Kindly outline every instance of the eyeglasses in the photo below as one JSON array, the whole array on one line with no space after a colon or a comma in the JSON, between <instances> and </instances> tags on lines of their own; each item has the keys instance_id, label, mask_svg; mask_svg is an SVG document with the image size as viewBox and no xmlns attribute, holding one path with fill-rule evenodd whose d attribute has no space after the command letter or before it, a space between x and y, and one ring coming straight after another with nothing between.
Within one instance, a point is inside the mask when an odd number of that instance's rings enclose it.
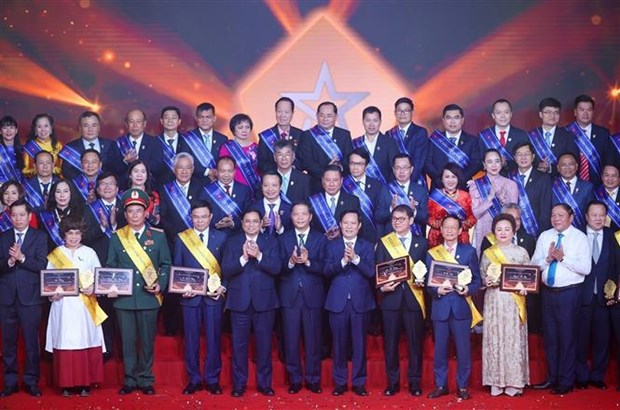
<instances>
[{"instance_id":1,"label":"eyeglasses","mask_svg":"<svg viewBox=\"0 0 620 410\"><path fill-rule=\"evenodd\" d=\"M403 223L407 221L409 219L406 217L392 217L392 222L401 223Z\"/></svg>"}]
</instances>

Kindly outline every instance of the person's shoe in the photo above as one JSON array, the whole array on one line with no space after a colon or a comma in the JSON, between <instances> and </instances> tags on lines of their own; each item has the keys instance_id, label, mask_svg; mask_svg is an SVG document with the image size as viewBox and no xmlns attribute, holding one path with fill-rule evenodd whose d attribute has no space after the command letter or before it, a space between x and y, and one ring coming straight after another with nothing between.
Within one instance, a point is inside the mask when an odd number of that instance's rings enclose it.
<instances>
[{"instance_id":1,"label":"person's shoe","mask_svg":"<svg viewBox=\"0 0 620 410\"><path fill-rule=\"evenodd\" d=\"M584 382L576 381L575 384L576 389L580 390L584 390L588 388L588 382Z\"/></svg>"},{"instance_id":2,"label":"person's shoe","mask_svg":"<svg viewBox=\"0 0 620 410\"><path fill-rule=\"evenodd\" d=\"M34 397L41 397L42 393L39 387L35 385L26 385L25 390L28 394Z\"/></svg>"},{"instance_id":3,"label":"person's shoe","mask_svg":"<svg viewBox=\"0 0 620 410\"><path fill-rule=\"evenodd\" d=\"M462 400L467 400L471 398L471 396L467 388L459 388L457 391L457 397Z\"/></svg>"},{"instance_id":4,"label":"person's shoe","mask_svg":"<svg viewBox=\"0 0 620 410\"><path fill-rule=\"evenodd\" d=\"M133 386L123 385L119 391L118 392L119 395L126 395L131 393L135 391L137 387Z\"/></svg>"},{"instance_id":5,"label":"person's shoe","mask_svg":"<svg viewBox=\"0 0 620 410\"><path fill-rule=\"evenodd\" d=\"M288 389L288 393L291 394L298 394L301 389L301 384L299 383L291 383Z\"/></svg>"},{"instance_id":6,"label":"person's shoe","mask_svg":"<svg viewBox=\"0 0 620 410\"><path fill-rule=\"evenodd\" d=\"M11 386L7 386L1 391L0 392L0 397L7 397L19 391L19 387L17 385L13 385Z\"/></svg>"},{"instance_id":7,"label":"person's shoe","mask_svg":"<svg viewBox=\"0 0 620 410\"><path fill-rule=\"evenodd\" d=\"M397 394L400 390L400 386L396 385L391 385L386 388L383 393L385 397L386 396L393 396Z\"/></svg>"},{"instance_id":8,"label":"person's shoe","mask_svg":"<svg viewBox=\"0 0 620 410\"><path fill-rule=\"evenodd\" d=\"M155 388L154 390L153 386L144 386L146 387L141 387L140 390L141 390L143 394L148 395L154 395L155 393Z\"/></svg>"},{"instance_id":9,"label":"person's shoe","mask_svg":"<svg viewBox=\"0 0 620 410\"><path fill-rule=\"evenodd\" d=\"M222 389L218 382L213 384L207 384L206 389L210 394L217 395L221 395L222 393Z\"/></svg>"},{"instance_id":10,"label":"person's shoe","mask_svg":"<svg viewBox=\"0 0 620 410\"><path fill-rule=\"evenodd\" d=\"M202 388L203 388L201 384L196 384L190 383L184 388L183 393L185 395L189 395L193 394L198 391L202 390Z\"/></svg>"},{"instance_id":11,"label":"person's shoe","mask_svg":"<svg viewBox=\"0 0 620 410\"><path fill-rule=\"evenodd\" d=\"M313 393L318 394L322 393L322 388L321 388L319 383L306 383L306 389L307 389Z\"/></svg>"},{"instance_id":12,"label":"person's shoe","mask_svg":"<svg viewBox=\"0 0 620 410\"><path fill-rule=\"evenodd\" d=\"M551 394L558 395L563 395L567 394L573 390L572 386L562 386L558 385L558 386L553 389L552 388Z\"/></svg>"},{"instance_id":13,"label":"person's shoe","mask_svg":"<svg viewBox=\"0 0 620 410\"><path fill-rule=\"evenodd\" d=\"M71 397L72 394L70 389L68 388L63 388L61 391L61 396L64 397Z\"/></svg>"},{"instance_id":14,"label":"person's shoe","mask_svg":"<svg viewBox=\"0 0 620 410\"><path fill-rule=\"evenodd\" d=\"M358 396L368 396L368 392L363 385L359 385L361 386L353 386L352 389L353 393Z\"/></svg>"},{"instance_id":15,"label":"person's shoe","mask_svg":"<svg viewBox=\"0 0 620 410\"><path fill-rule=\"evenodd\" d=\"M342 396L347 390L347 389L346 385L336 385L333 390L332 393L332 395L337 396Z\"/></svg>"},{"instance_id":16,"label":"person's shoe","mask_svg":"<svg viewBox=\"0 0 620 410\"><path fill-rule=\"evenodd\" d=\"M422 395L422 391L420 387L416 386L409 386L409 391L410 395L415 396L420 396Z\"/></svg>"},{"instance_id":17,"label":"person's shoe","mask_svg":"<svg viewBox=\"0 0 620 410\"><path fill-rule=\"evenodd\" d=\"M537 390L544 390L551 389L555 388L555 385L553 383L546 381L545 382L532 385L532 389Z\"/></svg>"},{"instance_id":18,"label":"person's shoe","mask_svg":"<svg viewBox=\"0 0 620 410\"><path fill-rule=\"evenodd\" d=\"M434 399L439 397L444 396L449 394L447 387L437 387L430 393L429 393L427 397L430 399Z\"/></svg>"},{"instance_id":19,"label":"person's shoe","mask_svg":"<svg viewBox=\"0 0 620 410\"><path fill-rule=\"evenodd\" d=\"M265 396L269 396L267 397L273 396L275 395L275 391L270 387L258 387L258 392Z\"/></svg>"},{"instance_id":20,"label":"person's shoe","mask_svg":"<svg viewBox=\"0 0 620 410\"><path fill-rule=\"evenodd\" d=\"M81 397L89 397L90 395L90 389L88 386L84 386L80 388L79 391L78 395Z\"/></svg>"},{"instance_id":21,"label":"person's shoe","mask_svg":"<svg viewBox=\"0 0 620 410\"><path fill-rule=\"evenodd\" d=\"M602 381L589 380L589 385L590 385L596 388L604 390L607 389L607 385Z\"/></svg>"},{"instance_id":22,"label":"person's shoe","mask_svg":"<svg viewBox=\"0 0 620 410\"><path fill-rule=\"evenodd\" d=\"M234 387L231 392L231 396L236 398L241 397L244 395L246 388L244 387Z\"/></svg>"}]
</instances>

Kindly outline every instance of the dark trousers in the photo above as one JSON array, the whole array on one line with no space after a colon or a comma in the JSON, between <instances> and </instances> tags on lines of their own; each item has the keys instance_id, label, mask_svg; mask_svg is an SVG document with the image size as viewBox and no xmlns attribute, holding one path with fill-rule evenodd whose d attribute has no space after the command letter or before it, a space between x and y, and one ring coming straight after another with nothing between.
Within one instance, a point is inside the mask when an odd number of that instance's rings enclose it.
<instances>
[{"instance_id":1,"label":"dark trousers","mask_svg":"<svg viewBox=\"0 0 620 410\"><path fill-rule=\"evenodd\" d=\"M359 313L355 311L350 300L347 302L343 311L338 313L332 312L329 313L329 319L333 340L333 365L332 376L335 385L347 385L348 376L347 359L350 344L352 348L352 386L364 386L367 377L366 354L366 334L369 318L368 312Z\"/></svg>"},{"instance_id":2,"label":"dark trousers","mask_svg":"<svg viewBox=\"0 0 620 410\"><path fill-rule=\"evenodd\" d=\"M215 384L219 383L219 378L222 366L221 353L221 341L222 327L223 303L214 304L208 303L205 299L201 299L199 306L182 306L184 330L184 354L186 370L189 378L189 383L196 384L202 384L203 380L207 384ZM206 355L204 367L204 380L201 375L200 368L200 345L201 325L204 326L204 333L206 337Z\"/></svg>"},{"instance_id":3,"label":"dark trousers","mask_svg":"<svg viewBox=\"0 0 620 410\"><path fill-rule=\"evenodd\" d=\"M541 295L539 294L528 293L526 297L527 322L528 324L528 333L539 334L543 334L542 321L542 306Z\"/></svg>"},{"instance_id":4,"label":"dark trousers","mask_svg":"<svg viewBox=\"0 0 620 410\"><path fill-rule=\"evenodd\" d=\"M448 387L448 349L450 336L452 336L456 347L457 359L457 388L468 388L471 371L471 343L470 339L471 329L471 319L456 319L451 312L447 320L434 320L433 325L435 342L434 363L434 371L436 387Z\"/></svg>"},{"instance_id":5,"label":"dark trousers","mask_svg":"<svg viewBox=\"0 0 620 410\"><path fill-rule=\"evenodd\" d=\"M4 382L5 386L17 386L18 379L17 341L19 328L21 327L24 341L26 354L23 381L28 386L34 386L38 385L40 374L39 330L41 319L41 305L23 306L16 297L16 299L13 304L8 306L0 306L0 323L2 334L2 349L4 368Z\"/></svg>"},{"instance_id":6,"label":"dark trousers","mask_svg":"<svg viewBox=\"0 0 620 410\"><path fill-rule=\"evenodd\" d=\"M609 307L601 304L594 297L589 305L581 305L579 309L579 323L576 374L576 378L577 382L599 381L603 382L609 361L610 327L610 320ZM592 355L591 368L588 367L588 358L591 346Z\"/></svg>"},{"instance_id":7,"label":"dark trousers","mask_svg":"<svg viewBox=\"0 0 620 410\"><path fill-rule=\"evenodd\" d=\"M154 347L158 309L133 310L117 309L117 317L121 336L124 368L125 375L123 384L129 386L147 387L153 385L155 379L152 370L154 358Z\"/></svg>"}]
</instances>

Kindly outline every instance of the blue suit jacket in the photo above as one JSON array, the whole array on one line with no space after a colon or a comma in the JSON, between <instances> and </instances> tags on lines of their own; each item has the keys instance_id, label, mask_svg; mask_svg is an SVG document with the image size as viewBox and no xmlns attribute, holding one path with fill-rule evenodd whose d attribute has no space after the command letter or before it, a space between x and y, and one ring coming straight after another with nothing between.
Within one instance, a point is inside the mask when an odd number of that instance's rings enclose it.
<instances>
[{"instance_id":1,"label":"blue suit jacket","mask_svg":"<svg viewBox=\"0 0 620 410\"><path fill-rule=\"evenodd\" d=\"M115 144L113 140L99 137L100 152L103 170L110 170L110 154ZM62 172L64 179L71 180L82 171L75 168L67 162L63 160L62 167ZM83 139L81 137L67 143L66 146L67 146L75 150L81 155L85 150Z\"/></svg>"},{"instance_id":2,"label":"blue suit jacket","mask_svg":"<svg viewBox=\"0 0 620 410\"><path fill-rule=\"evenodd\" d=\"M175 240L176 235L180 232L188 228L183 218L176 209L173 204L170 196L164 186L159 190L160 198L160 204L161 208L160 212L161 216L160 223L166 234L169 243L172 244ZM200 181L192 179L189 185L187 198L191 205L192 202L197 200L201 194L202 186Z\"/></svg>"},{"instance_id":3,"label":"blue suit jacket","mask_svg":"<svg viewBox=\"0 0 620 410\"><path fill-rule=\"evenodd\" d=\"M164 159L163 154L162 157L163 167L158 179L157 184L158 192L161 187L166 183L171 181L175 179L173 171L169 168ZM175 154L188 151L188 147L184 137L179 131ZM164 151L163 145L168 146L165 137L162 133L157 136L160 150ZM194 162L198 161L194 157Z\"/></svg>"},{"instance_id":4,"label":"blue suit jacket","mask_svg":"<svg viewBox=\"0 0 620 410\"><path fill-rule=\"evenodd\" d=\"M180 238L179 236L176 236L174 242L173 265L182 267L203 269L202 265L195 258ZM222 260L222 252L226 238L225 234L214 229L209 229L208 240L207 247L221 266ZM199 306L201 299L205 300L207 304L218 305L223 303L225 297L221 297L215 300L207 296L197 296L190 298L179 298L180 305L196 307ZM228 287L227 279L222 278L222 286Z\"/></svg>"},{"instance_id":5,"label":"blue suit jacket","mask_svg":"<svg viewBox=\"0 0 620 410\"><path fill-rule=\"evenodd\" d=\"M250 188L238 182L234 182L232 187L231 198L235 202L242 212L246 209L250 202L251 194ZM199 199L209 201L212 205L212 216L211 227L215 229L215 224L226 216L225 212L220 208L218 204L212 201L203 188L199 195ZM231 229L228 228L223 231L228 234L238 231L241 227L241 218L233 218L234 222L234 227Z\"/></svg>"},{"instance_id":6,"label":"blue suit jacket","mask_svg":"<svg viewBox=\"0 0 620 410\"><path fill-rule=\"evenodd\" d=\"M467 190L466 184L476 173L482 169L482 159L478 137L462 131L458 144L458 148L465 153L469 159L469 165L462 171L463 175L459 184L459 189ZM451 160L433 143L429 141L430 148L426 163L426 171L432 181L432 187L439 187L440 185L442 168Z\"/></svg>"},{"instance_id":7,"label":"blue suit jacket","mask_svg":"<svg viewBox=\"0 0 620 410\"><path fill-rule=\"evenodd\" d=\"M256 311L260 312L275 309L279 306L275 283L275 277L279 275L281 270L281 258L277 239L264 234L258 234L257 243L262 253L262 258L260 262L253 258L241 267L240 259L242 252L242 247L246 240L245 232L241 232L228 240L223 255L222 267L223 277L229 282L225 307L230 310L240 312L246 311L251 305Z\"/></svg>"},{"instance_id":8,"label":"blue suit jacket","mask_svg":"<svg viewBox=\"0 0 620 410\"><path fill-rule=\"evenodd\" d=\"M464 297L455 292L450 293L444 296L438 296L437 288L427 286L427 290L432 297L433 302L432 307L431 320L436 320L443 321L448 319L451 311L455 318L460 320L471 319L471 311L469 306ZM470 245L458 243L455 257L459 265L468 265L472 273L472 282L468 285L470 296L475 294L479 289L481 285L481 279L480 270L475 248ZM426 264L429 269L433 260L429 253L426 254Z\"/></svg>"},{"instance_id":9,"label":"blue suit jacket","mask_svg":"<svg viewBox=\"0 0 620 410\"><path fill-rule=\"evenodd\" d=\"M367 176L365 182L365 186L364 190L373 206L373 223L360 211L362 215L362 229L359 235L369 242L374 244L385 231L385 225L390 222L391 215L390 211L391 197L389 190L380 181Z\"/></svg>"},{"instance_id":10,"label":"blue suit jacket","mask_svg":"<svg viewBox=\"0 0 620 410\"><path fill-rule=\"evenodd\" d=\"M291 215L292 205L286 202L281 200L278 213L280 217L283 226L285 230L292 228ZM248 210L259 210L260 214L264 216L268 215L269 210L265 208L263 198L260 198L249 205ZM268 233L268 229L265 229L265 233ZM274 231L274 235L278 236L278 234Z\"/></svg>"},{"instance_id":11,"label":"blue suit jacket","mask_svg":"<svg viewBox=\"0 0 620 410\"><path fill-rule=\"evenodd\" d=\"M550 218L552 205L551 204L552 190L551 188L552 184L550 176L533 168L525 185L525 190L533 211L534 215L539 227L539 233L543 232L551 227Z\"/></svg>"},{"instance_id":12,"label":"blue suit jacket","mask_svg":"<svg viewBox=\"0 0 620 410\"><path fill-rule=\"evenodd\" d=\"M286 196L288 197L292 204L294 204L300 201L307 201L309 196L311 195L311 178L307 175L296 169L291 170L289 185L286 191Z\"/></svg>"},{"instance_id":13,"label":"blue suit jacket","mask_svg":"<svg viewBox=\"0 0 620 410\"><path fill-rule=\"evenodd\" d=\"M328 242L326 254L325 273L331 280L325 304L325 309L330 312L338 313L343 311L347 302L347 296L350 295L353 309L359 313L368 312L376 307L372 286L375 270L375 258L373 245L358 236L354 248L356 254L360 256L360 261L358 265L350 263L343 268L341 264L341 260L344 254L345 246L344 239L340 237Z\"/></svg>"},{"instance_id":14,"label":"blue suit jacket","mask_svg":"<svg viewBox=\"0 0 620 410\"><path fill-rule=\"evenodd\" d=\"M158 185L166 166L163 160L162 150L160 146L160 143L156 137L144 133L141 142L138 157L146 163L156 185ZM128 180L128 173L129 165L124 162L118 144L119 136L110 149L108 169L116 174L120 187L127 186Z\"/></svg>"},{"instance_id":15,"label":"blue suit jacket","mask_svg":"<svg viewBox=\"0 0 620 410\"><path fill-rule=\"evenodd\" d=\"M389 181L393 179L393 172L392 167L394 158L399 152L396 142L389 136L380 132L377 138L374 154L372 155L386 181ZM365 135L357 138L357 139L365 139Z\"/></svg>"},{"instance_id":16,"label":"blue suit jacket","mask_svg":"<svg viewBox=\"0 0 620 410\"><path fill-rule=\"evenodd\" d=\"M601 174L602 172L602 167L609 162L607 162L607 158L613 147L609 147L610 141L609 136L610 134L608 129L594 124L592 124L590 141L594 147L595 151L598 153L601 160ZM598 186L602 181L600 176L592 170L589 171L589 180L594 186ZM580 154L581 152L575 141L575 144ZM576 142L577 138L573 136L573 137ZM570 131L566 130L572 135L573 135Z\"/></svg>"},{"instance_id":17,"label":"blue suit jacket","mask_svg":"<svg viewBox=\"0 0 620 410\"><path fill-rule=\"evenodd\" d=\"M507 152L513 155L513 151L514 147L521 143L526 142L530 142L527 133L523 130L514 126L511 123L508 135L506 137L506 143L505 148ZM502 171L502 175L506 176L507 173L512 170L517 168L516 161L507 159L506 164ZM479 143L480 147L481 155L484 153L487 148L482 138L479 138ZM495 125L492 125L490 128L495 132ZM499 135L496 135L498 141L499 143Z\"/></svg>"},{"instance_id":18,"label":"blue suit jacket","mask_svg":"<svg viewBox=\"0 0 620 410\"><path fill-rule=\"evenodd\" d=\"M205 183L209 183L210 179L203 175L206 169L197 158L196 155L186 143L180 152L186 152L191 154L195 158L194 165L194 171L193 176ZM219 157L220 147L229 140L225 135L214 130L212 130L212 147L210 151L216 163ZM200 130L197 128L192 131L200 135Z\"/></svg>"},{"instance_id":19,"label":"blue suit jacket","mask_svg":"<svg viewBox=\"0 0 620 410\"><path fill-rule=\"evenodd\" d=\"M265 144L262 138L258 137L258 168L262 174L268 171L277 171L277 166L274 159L274 154ZM304 130L291 126L290 127L290 138L296 150L299 145L300 137ZM270 128L278 138L279 141L280 138L278 126L277 124ZM293 164L298 168L300 166L298 157Z\"/></svg>"},{"instance_id":20,"label":"blue suit jacket","mask_svg":"<svg viewBox=\"0 0 620 410\"><path fill-rule=\"evenodd\" d=\"M30 178L25 179L23 183L27 184L31 187L44 199L43 192L39 183L36 175ZM51 189L51 185L60 179L60 178L53 174L50 185L48 189L48 196ZM38 212L46 208L45 202L42 207L33 207L33 211Z\"/></svg>"},{"instance_id":21,"label":"blue suit jacket","mask_svg":"<svg viewBox=\"0 0 620 410\"><path fill-rule=\"evenodd\" d=\"M310 266L297 264L290 270L288 266L288 262L293 252L299 241L297 237L294 229L290 229L279 237L280 248L280 252L283 262L279 286L279 297L282 308L292 307L295 305L297 298L302 297L306 306L311 309L317 309L322 308L325 300L325 293L323 275L325 259L325 251L327 243L326 237L319 232L312 230L309 231L308 235L304 240L310 262ZM300 292L300 282L304 292Z\"/></svg>"},{"instance_id":22,"label":"blue suit jacket","mask_svg":"<svg viewBox=\"0 0 620 410\"><path fill-rule=\"evenodd\" d=\"M428 138L428 131L424 128L412 122L407 131L407 134L405 140L405 145L408 151L412 163L414 167L412 178L417 181L424 172L425 165L428 157L431 144Z\"/></svg>"},{"instance_id":23,"label":"blue suit jacket","mask_svg":"<svg viewBox=\"0 0 620 410\"><path fill-rule=\"evenodd\" d=\"M341 214L346 210L355 210L359 211L360 209L359 199L355 196L349 194L342 189L341 188L340 193L339 200L336 206L335 213L334 217L339 224ZM314 229L322 233L325 233L325 231L320 223L319 218L315 215L312 220L311 225L312 229ZM326 195L323 191L320 195ZM315 210L312 211L316 214Z\"/></svg>"},{"instance_id":24,"label":"blue suit jacket","mask_svg":"<svg viewBox=\"0 0 620 410\"><path fill-rule=\"evenodd\" d=\"M577 146L575 143L573 134L568 131L563 127L556 126L551 146L551 150L557 160L563 154L569 152L574 154L579 159L579 151ZM557 165L558 164L552 165L550 174L554 176L558 176ZM534 168L537 168L542 158L541 159L537 154L534 160ZM537 127L537 130L544 136L544 132L541 127Z\"/></svg>"},{"instance_id":25,"label":"blue suit jacket","mask_svg":"<svg viewBox=\"0 0 620 410\"><path fill-rule=\"evenodd\" d=\"M589 202L594 199L594 192L593 185L589 182L577 179L576 185L573 191L572 196L575 200L585 219L586 207ZM552 207L556 205L560 202L559 198L554 194L552 194ZM584 226L577 226L578 228L583 230Z\"/></svg>"},{"instance_id":26,"label":"blue suit jacket","mask_svg":"<svg viewBox=\"0 0 620 410\"><path fill-rule=\"evenodd\" d=\"M614 232L608 228L604 228L603 233L602 246L600 250L600 255L597 264L592 258L592 269L588 275L586 275L582 287L582 304L586 305L591 303L596 296L596 302L603 306L607 305L604 292L604 286L607 280L613 276L612 273L616 268L616 261L612 254L612 250L615 242ZM597 295L594 295L594 291L595 281L596 283Z\"/></svg>"}]
</instances>

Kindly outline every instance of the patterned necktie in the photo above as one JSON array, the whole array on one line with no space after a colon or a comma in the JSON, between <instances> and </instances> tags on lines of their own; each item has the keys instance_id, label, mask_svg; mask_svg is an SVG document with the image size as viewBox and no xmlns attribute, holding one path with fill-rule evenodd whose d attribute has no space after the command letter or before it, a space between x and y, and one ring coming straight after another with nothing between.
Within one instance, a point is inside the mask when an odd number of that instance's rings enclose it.
<instances>
[{"instance_id":1,"label":"patterned necktie","mask_svg":"<svg viewBox=\"0 0 620 410\"><path fill-rule=\"evenodd\" d=\"M174 143L174 139L167 139L167 143L173 152L174 152L174 148L173 143Z\"/></svg>"},{"instance_id":2,"label":"patterned necktie","mask_svg":"<svg viewBox=\"0 0 620 410\"><path fill-rule=\"evenodd\" d=\"M567 180L566 185L568 189L570 194L572 195L571 183L572 182L568 181Z\"/></svg>"},{"instance_id":3,"label":"patterned necktie","mask_svg":"<svg viewBox=\"0 0 620 410\"><path fill-rule=\"evenodd\" d=\"M46 197L48 195L49 191L50 183L42 183L43 189L43 196Z\"/></svg>"},{"instance_id":4,"label":"patterned necktie","mask_svg":"<svg viewBox=\"0 0 620 410\"><path fill-rule=\"evenodd\" d=\"M286 132L282 132L280 135L281 139L287 139L288 134Z\"/></svg>"},{"instance_id":5,"label":"patterned necktie","mask_svg":"<svg viewBox=\"0 0 620 410\"><path fill-rule=\"evenodd\" d=\"M230 189L230 185L226 185L224 186L226 194L229 196L231 195Z\"/></svg>"},{"instance_id":6,"label":"patterned necktie","mask_svg":"<svg viewBox=\"0 0 620 410\"><path fill-rule=\"evenodd\" d=\"M331 215L335 215L336 205L335 201L335 197L331 197L330 200L330 212L333 214Z\"/></svg>"},{"instance_id":7,"label":"patterned necktie","mask_svg":"<svg viewBox=\"0 0 620 410\"><path fill-rule=\"evenodd\" d=\"M590 181L589 164L587 158L583 152L581 152L579 158L579 178L586 181ZM584 128L582 130L587 137L587 132Z\"/></svg>"},{"instance_id":8,"label":"patterned necktie","mask_svg":"<svg viewBox=\"0 0 620 410\"><path fill-rule=\"evenodd\" d=\"M553 260L550 265L549 268L547 276L547 285L551 287L554 285L555 281L555 276L557 268L558 261L557 260ZM556 244L555 247L557 249L561 246L561 242L564 235L561 233L558 234L558 239Z\"/></svg>"},{"instance_id":9,"label":"patterned necktie","mask_svg":"<svg viewBox=\"0 0 620 410\"><path fill-rule=\"evenodd\" d=\"M89 145L89 149L95 149L95 144L92 142L91 142L87 145Z\"/></svg>"},{"instance_id":10,"label":"patterned necktie","mask_svg":"<svg viewBox=\"0 0 620 410\"><path fill-rule=\"evenodd\" d=\"M547 145L550 146L551 146L551 132L547 131L544 134L545 140Z\"/></svg>"},{"instance_id":11,"label":"patterned necktie","mask_svg":"<svg viewBox=\"0 0 620 410\"><path fill-rule=\"evenodd\" d=\"M523 174L519 174L520 181L523 186L525 187L526 182L525 179L525 175Z\"/></svg>"},{"instance_id":12,"label":"patterned necktie","mask_svg":"<svg viewBox=\"0 0 620 410\"><path fill-rule=\"evenodd\" d=\"M405 140L406 136L406 134L405 129L401 128L399 128L399 132L401 139Z\"/></svg>"},{"instance_id":13,"label":"patterned necktie","mask_svg":"<svg viewBox=\"0 0 620 410\"><path fill-rule=\"evenodd\" d=\"M132 140L131 142L134 150L135 150L137 145L137 141L136 140Z\"/></svg>"},{"instance_id":14,"label":"patterned necktie","mask_svg":"<svg viewBox=\"0 0 620 410\"><path fill-rule=\"evenodd\" d=\"M305 245L304 239L305 235L306 234L298 234L299 240L299 248L303 248Z\"/></svg>"},{"instance_id":15,"label":"patterned necktie","mask_svg":"<svg viewBox=\"0 0 620 410\"><path fill-rule=\"evenodd\" d=\"M499 131L500 137L499 141L502 147L505 147L506 143L506 139L505 137L506 133L505 129L504 131Z\"/></svg>"},{"instance_id":16,"label":"patterned necktie","mask_svg":"<svg viewBox=\"0 0 620 410\"><path fill-rule=\"evenodd\" d=\"M456 146L456 142L457 138L455 137L450 137L448 138L451 143Z\"/></svg>"},{"instance_id":17,"label":"patterned necktie","mask_svg":"<svg viewBox=\"0 0 620 410\"><path fill-rule=\"evenodd\" d=\"M21 247L21 246L23 243L23 238L24 233L18 232L17 233L17 242L16 240L17 245Z\"/></svg>"},{"instance_id":18,"label":"patterned necktie","mask_svg":"<svg viewBox=\"0 0 620 410\"><path fill-rule=\"evenodd\" d=\"M275 204L270 203L269 205L268 203L269 209L269 215L268 213L269 221L269 232L270 234L274 234L276 221L275 220L275 214L274 210Z\"/></svg>"}]
</instances>

